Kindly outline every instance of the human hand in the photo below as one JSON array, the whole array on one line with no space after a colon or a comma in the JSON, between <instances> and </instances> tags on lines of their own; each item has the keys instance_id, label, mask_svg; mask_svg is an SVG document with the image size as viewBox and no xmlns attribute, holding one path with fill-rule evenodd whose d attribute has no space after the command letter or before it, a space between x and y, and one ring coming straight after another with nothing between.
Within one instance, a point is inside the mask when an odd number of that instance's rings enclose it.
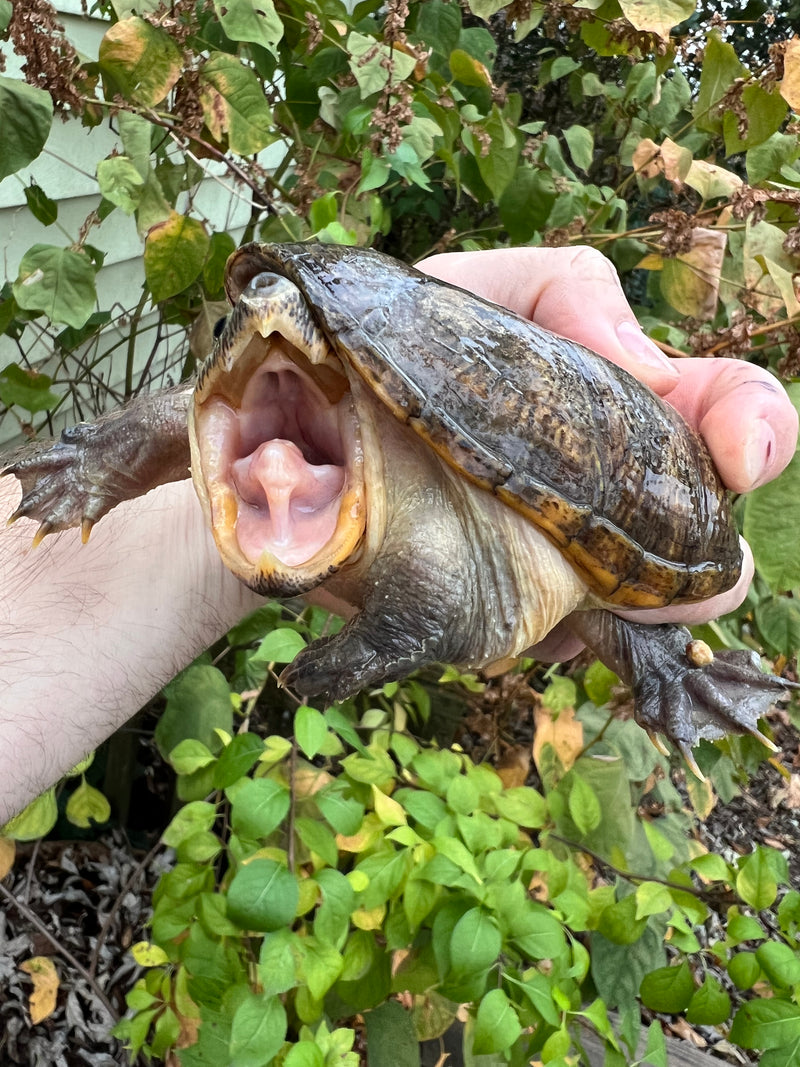
<instances>
[{"instance_id":1,"label":"human hand","mask_svg":"<svg viewBox=\"0 0 800 1067\"><path fill-rule=\"evenodd\" d=\"M735 492L746 492L776 477L793 457L798 429L798 416L779 383L765 370L737 359L669 359L641 330L626 299L612 264L594 248L520 248L436 255L417 265L427 273L475 292L535 321L537 324L583 344L631 372L680 411L686 421L702 434L725 485ZM648 623L666 622L701 623L733 610L743 601L753 575L753 558L748 546L742 541L744 555L741 578L731 590L697 604L618 613ZM542 658L568 658L580 649L578 641L557 629L535 651Z\"/></svg>"}]
</instances>

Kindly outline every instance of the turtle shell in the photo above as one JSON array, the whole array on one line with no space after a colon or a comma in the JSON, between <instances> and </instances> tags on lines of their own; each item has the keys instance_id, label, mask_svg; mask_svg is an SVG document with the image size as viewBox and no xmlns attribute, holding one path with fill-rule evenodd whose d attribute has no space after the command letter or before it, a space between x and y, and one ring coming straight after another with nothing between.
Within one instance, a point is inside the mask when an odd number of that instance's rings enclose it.
<instances>
[{"instance_id":1,"label":"turtle shell","mask_svg":"<svg viewBox=\"0 0 800 1067\"><path fill-rule=\"evenodd\" d=\"M289 278L302 292L315 318L342 360L352 366L389 409L430 444L451 467L518 510L550 538L602 601L618 607L650 607L702 599L731 587L740 575L741 553L726 494L704 444L676 411L631 375L581 345L559 337L493 303L428 276L376 251L323 245L250 245L242 247L229 261L228 288L232 302L257 271L270 271Z\"/></svg>"}]
</instances>

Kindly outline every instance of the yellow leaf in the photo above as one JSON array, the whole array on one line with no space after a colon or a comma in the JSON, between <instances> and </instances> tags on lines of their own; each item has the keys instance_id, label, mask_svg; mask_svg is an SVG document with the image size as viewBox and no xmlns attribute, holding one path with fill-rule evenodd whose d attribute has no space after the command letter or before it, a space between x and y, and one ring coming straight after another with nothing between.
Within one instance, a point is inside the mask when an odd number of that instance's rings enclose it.
<instances>
[{"instance_id":1,"label":"yellow leaf","mask_svg":"<svg viewBox=\"0 0 800 1067\"><path fill-rule=\"evenodd\" d=\"M783 58L784 62L784 74L780 84L780 93L794 111L800 111L800 37L795 36L787 42Z\"/></svg>"},{"instance_id":2,"label":"yellow leaf","mask_svg":"<svg viewBox=\"0 0 800 1067\"><path fill-rule=\"evenodd\" d=\"M713 199L719 197L728 197L743 184L742 180L739 176L724 168L703 160L693 160L686 177L686 183L700 193L704 200Z\"/></svg>"},{"instance_id":3,"label":"yellow leaf","mask_svg":"<svg viewBox=\"0 0 800 1067\"><path fill-rule=\"evenodd\" d=\"M671 29L692 15L696 6L695 0L619 0L624 15L637 30L653 32L663 39L667 40Z\"/></svg>"},{"instance_id":4,"label":"yellow leaf","mask_svg":"<svg viewBox=\"0 0 800 1067\"><path fill-rule=\"evenodd\" d=\"M401 826L407 823L406 812L399 803L381 791L373 783L372 788L374 809L383 826Z\"/></svg>"},{"instance_id":5,"label":"yellow leaf","mask_svg":"<svg viewBox=\"0 0 800 1067\"><path fill-rule=\"evenodd\" d=\"M12 868L15 857L15 844L13 840L9 838L0 836L0 881L3 880Z\"/></svg>"},{"instance_id":6,"label":"yellow leaf","mask_svg":"<svg viewBox=\"0 0 800 1067\"><path fill-rule=\"evenodd\" d=\"M132 945L131 952L135 960L140 966L147 967L153 967L162 965L168 962L169 958L163 949L159 946L146 941L142 941Z\"/></svg>"},{"instance_id":7,"label":"yellow leaf","mask_svg":"<svg viewBox=\"0 0 800 1067\"><path fill-rule=\"evenodd\" d=\"M351 915L351 920L358 929L367 930L372 930L379 929L382 925L385 914L385 905L380 905L371 909L356 909Z\"/></svg>"},{"instance_id":8,"label":"yellow leaf","mask_svg":"<svg viewBox=\"0 0 800 1067\"><path fill-rule=\"evenodd\" d=\"M635 171L646 178L653 178L661 174L676 187L680 187L690 170L692 163L692 155L691 151L678 145L667 137L659 147L649 138L644 138L637 146L633 153L632 164Z\"/></svg>"},{"instance_id":9,"label":"yellow leaf","mask_svg":"<svg viewBox=\"0 0 800 1067\"><path fill-rule=\"evenodd\" d=\"M653 271L659 271L663 269L663 257L657 253L647 253L637 264L637 269L643 269Z\"/></svg>"},{"instance_id":10,"label":"yellow leaf","mask_svg":"<svg viewBox=\"0 0 800 1067\"><path fill-rule=\"evenodd\" d=\"M664 258L661 286L663 295L674 308L683 314L702 319L713 319L716 310L723 259L727 238L723 231L697 227L692 232L692 246L689 251L672 259Z\"/></svg>"},{"instance_id":11,"label":"yellow leaf","mask_svg":"<svg viewBox=\"0 0 800 1067\"><path fill-rule=\"evenodd\" d=\"M539 768L542 748L547 744L552 746L565 770L571 767L583 747L584 742L582 724L575 719L575 710L567 707L554 719L545 708L536 708L535 713L535 733L533 747L533 758Z\"/></svg>"},{"instance_id":12,"label":"yellow leaf","mask_svg":"<svg viewBox=\"0 0 800 1067\"><path fill-rule=\"evenodd\" d=\"M31 977L33 985L33 991L29 999L29 1005L31 1020L34 1025L49 1017L55 1009L57 993L59 986L59 979L54 963L50 958L38 956L29 959L20 963L20 969Z\"/></svg>"}]
</instances>

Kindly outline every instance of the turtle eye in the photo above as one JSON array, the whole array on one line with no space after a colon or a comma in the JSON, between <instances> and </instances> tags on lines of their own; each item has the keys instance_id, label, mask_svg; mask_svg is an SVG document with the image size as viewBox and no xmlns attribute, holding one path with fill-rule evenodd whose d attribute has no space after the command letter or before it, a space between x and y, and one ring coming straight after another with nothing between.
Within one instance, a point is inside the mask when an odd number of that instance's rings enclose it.
<instances>
[{"instance_id":1,"label":"turtle eye","mask_svg":"<svg viewBox=\"0 0 800 1067\"><path fill-rule=\"evenodd\" d=\"M224 329L225 325L227 321L227 316L221 316L216 322L213 328L213 335L215 339L218 339L221 335Z\"/></svg>"}]
</instances>

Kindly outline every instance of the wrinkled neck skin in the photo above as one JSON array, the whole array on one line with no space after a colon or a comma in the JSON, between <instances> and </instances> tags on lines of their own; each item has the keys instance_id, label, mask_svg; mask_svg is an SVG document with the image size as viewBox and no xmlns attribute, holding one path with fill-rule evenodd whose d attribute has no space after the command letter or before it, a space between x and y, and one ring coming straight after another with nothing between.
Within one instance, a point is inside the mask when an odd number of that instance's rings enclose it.
<instances>
[{"instance_id":1,"label":"wrinkled neck skin","mask_svg":"<svg viewBox=\"0 0 800 1067\"><path fill-rule=\"evenodd\" d=\"M360 610L362 627L376 627L376 643L406 633L412 646L408 651L416 663L444 660L474 669L520 653L546 635L558 622L585 600L586 587L554 546L516 512L451 470L411 429L391 417L369 391L357 382L352 384L359 416L366 463L368 518L365 539L359 555L305 598L348 615Z\"/></svg>"}]
</instances>

